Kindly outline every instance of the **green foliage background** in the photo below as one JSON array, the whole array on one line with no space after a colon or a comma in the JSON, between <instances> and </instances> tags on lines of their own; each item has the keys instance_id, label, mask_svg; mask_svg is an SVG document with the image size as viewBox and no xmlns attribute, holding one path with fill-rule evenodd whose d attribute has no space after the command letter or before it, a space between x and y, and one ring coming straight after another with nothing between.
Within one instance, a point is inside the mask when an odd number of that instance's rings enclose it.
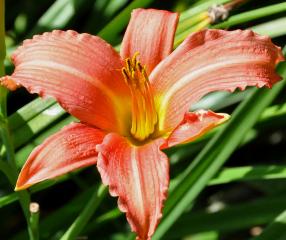
<instances>
[{"instance_id":1,"label":"green foliage background","mask_svg":"<svg viewBox=\"0 0 286 240\"><path fill-rule=\"evenodd\" d=\"M286 108L285 79L271 89L248 89L244 92L227 93L219 92L208 95L192 108L203 108L232 114L231 120L226 124L193 143L168 150L171 163L171 183L169 197L165 205L163 218L153 239L232 240L254 239L259 240L286 239L286 151ZM98 172L92 167L68 174L58 179L44 182L33 187L28 191L17 193L13 191L16 172L21 168L30 152L47 137L74 119L62 110L54 100L43 100L28 94L23 88L8 94L8 118L6 118L6 91L1 88L0 101L1 158L0 163L0 239L12 239L16 240L35 239L104 239L109 240L134 239L124 217L117 208L116 199L109 196L106 189L101 184ZM8 55L25 39L35 34L56 29L73 29L80 32L87 32L100 36L115 46L120 44L124 30L128 22L132 9L140 7L150 7L182 12L176 38L176 45L190 33L198 29L200 22L196 20L198 15L214 4L226 4L231 0L184 0L172 1L138 0L132 1L122 0L10 0L6 2L6 47L5 70L7 74L13 69ZM233 9L228 19L216 24L208 25L209 28L233 29L243 29L250 28L259 33L271 36L276 44L284 47L286 40L286 2L275 0L249 0ZM28 207L30 201L40 203L40 216L29 214ZM277 69L281 76L286 77L286 64L282 63ZM0 61L4 56L4 46L0 44ZM0 26L3 13L0 7ZM2 67L0 73L4 75ZM50 112L57 113L51 116Z\"/></svg>"}]
</instances>

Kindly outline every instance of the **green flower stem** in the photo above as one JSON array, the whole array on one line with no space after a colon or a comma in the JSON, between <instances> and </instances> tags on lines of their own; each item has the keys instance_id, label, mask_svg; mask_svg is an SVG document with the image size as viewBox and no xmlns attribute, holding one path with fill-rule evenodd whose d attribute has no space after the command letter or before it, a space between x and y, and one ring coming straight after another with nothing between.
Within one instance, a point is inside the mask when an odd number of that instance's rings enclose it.
<instances>
[{"instance_id":1,"label":"green flower stem","mask_svg":"<svg viewBox=\"0 0 286 240\"><path fill-rule=\"evenodd\" d=\"M7 89L0 87L0 128L2 140L5 147L7 159L10 166L10 172L5 172L6 175L9 175L8 179L14 188L17 173L14 150L11 139L8 127L7 112ZM4 61L6 53L5 40L5 0L0 0L0 76L3 76L5 73L4 65ZM33 234L29 217L31 216L28 209L30 201L30 196L27 191L18 192L18 197L26 219L28 228L29 235L31 240L36 240ZM8 167L1 170L7 171Z\"/></svg>"},{"instance_id":2,"label":"green flower stem","mask_svg":"<svg viewBox=\"0 0 286 240\"><path fill-rule=\"evenodd\" d=\"M221 23L212 26L212 28L227 28L240 24L254 20L264 17L272 15L277 13L286 12L286 3L284 2L285 3L280 3L257 9L242 13L231 17L227 20Z\"/></svg>"},{"instance_id":3,"label":"green flower stem","mask_svg":"<svg viewBox=\"0 0 286 240\"><path fill-rule=\"evenodd\" d=\"M52 212L40 220L39 224L39 228L41 229L40 237L44 239L58 239L62 236L64 232L63 230L66 229L67 224L72 223L74 219L78 216L79 212L82 211L84 205L82 204L88 202L91 196L97 188L93 186L88 189L81 192L67 202L61 207ZM13 236L12 240L22 240L27 239L27 235L26 231L20 231ZM58 237L52 237L56 235Z\"/></svg>"},{"instance_id":4,"label":"green flower stem","mask_svg":"<svg viewBox=\"0 0 286 240\"><path fill-rule=\"evenodd\" d=\"M4 76L5 72L4 60L5 60L6 55L5 36L5 14L4 16L5 11L5 7L4 0L0 0L0 76ZM1 121L3 120L4 116L6 116L7 113L6 106L7 91L6 88L0 87L0 117L2 118Z\"/></svg>"},{"instance_id":5,"label":"green flower stem","mask_svg":"<svg viewBox=\"0 0 286 240\"><path fill-rule=\"evenodd\" d=\"M95 191L90 198L88 202L84 208L69 228L66 232L61 238L60 240L71 240L76 239L76 238L82 231L85 227L88 221L90 220L94 213L97 209L102 201L104 199L108 191L106 186L100 185L101 186L97 189Z\"/></svg>"},{"instance_id":6,"label":"green flower stem","mask_svg":"<svg viewBox=\"0 0 286 240\"><path fill-rule=\"evenodd\" d=\"M6 168L5 176L9 175L8 179L10 182L13 188L14 188L16 182L16 178L18 174L16 166L15 159L14 151L12 143L7 124L3 124L3 122L2 121L0 127L1 131L1 135L3 142L4 145L6 149L6 154L7 158L10 168ZM26 190L17 192L18 198L27 222L28 232L29 232L30 240L36 240L36 238L34 238L33 232L31 227L30 218L29 206L30 202L30 194ZM10 169L9 173L6 169ZM5 172L5 169L1 169L4 170Z\"/></svg>"},{"instance_id":7,"label":"green flower stem","mask_svg":"<svg viewBox=\"0 0 286 240\"><path fill-rule=\"evenodd\" d=\"M15 173L14 172L8 163L3 161L4 160L0 160L0 171L2 171L6 176L11 183L15 181L16 177Z\"/></svg>"},{"instance_id":8,"label":"green flower stem","mask_svg":"<svg viewBox=\"0 0 286 240\"><path fill-rule=\"evenodd\" d=\"M34 240L38 240L39 238L39 227L38 229L39 220L40 208L38 203L34 202L32 202L29 207L30 213L30 217L31 227L33 232Z\"/></svg>"}]
</instances>

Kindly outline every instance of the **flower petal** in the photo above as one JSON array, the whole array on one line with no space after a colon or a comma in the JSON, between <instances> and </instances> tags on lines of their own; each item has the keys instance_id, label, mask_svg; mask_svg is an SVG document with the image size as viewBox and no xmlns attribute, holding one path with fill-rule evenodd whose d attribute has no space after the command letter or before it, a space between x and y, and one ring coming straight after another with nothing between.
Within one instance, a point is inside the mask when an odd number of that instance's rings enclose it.
<instances>
[{"instance_id":1,"label":"flower petal","mask_svg":"<svg viewBox=\"0 0 286 240\"><path fill-rule=\"evenodd\" d=\"M175 32L177 25L178 19L178 15L179 14L161 10L149 9L137 9L133 10L130 21L123 39L120 56L124 59L133 56L136 52L140 52L138 58L143 65L146 65L148 74L152 71L155 66L163 59L170 54L173 48L173 44Z\"/></svg>"},{"instance_id":2,"label":"flower petal","mask_svg":"<svg viewBox=\"0 0 286 240\"><path fill-rule=\"evenodd\" d=\"M97 159L96 145L101 143L105 134L101 131L95 128L79 123L72 123L65 127L60 131L47 139L31 153L23 168L22 169L17 181L16 190L24 189L34 184L44 180L54 178L79 168L92 165L96 163Z\"/></svg>"},{"instance_id":3,"label":"flower petal","mask_svg":"<svg viewBox=\"0 0 286 240\"><path fill-rule=\"evenodd\" d=\"M160 139L154 142L141 146L134 146L126 139L116 134L108 134L104 139L103 143L97 146L98 156L98 161L97 166L102 178L103 183L109 186L109 191L112 196L119 196L118 204L121 211L126 212L127 219L132 228L138 235L138 239L145 240L150 239L155 230L159 220L162 215L162 210L163 202L166 198L169 181L169 165L167 156L158 149L164 140Z\"/></svg>"},{"instance_id":4,"label":"flower petal","mask_svg":"<svg viewBox=\"0 0 286 240\"><path fill-rule=\"evenodd\" d=\"M176 50L159 64L151 74L150 80L156 96L158 100L159 126L159 130L172 131L183 118L184 113L188 111L189 107L207 93L220 90L232 91L236 88L244 90L246 86L255 86L259 87L266 86L270 87L281 78L275 72L275 66L279 61L283 60L281 49L273 44L269 37L260 36L248 30L244 31L238 30L234 31L212 30L205 30L190 35Z\"/></svg>"},{"instance_id":5,"label":"flower petal","mask_svg":"<svg viewBox=\"0 0 286 240\"><path fill-rule=\"evenodd\" d=\"M23 45L13 54L12 59L16 67L12 76L5 77L1 79L3 84L7 83L9 79L14 81L18 84L22 85L32 93L37 93L43 96L50 96L55 97L60 104L71 114L81 120L102 129L115 131L118 130L119 124L117 115L124 108L120 107L126 98L124 96L130 94L120 71L122 65L121 58L109 44L97 37L87 34L79 34L73 31L61 31L57 30L40 35L36 35L33 39L24 41Z\"/></svg>"},{"instance_id":6,"label":"flower petal","mask_svg":"<svg viewBox=\"0 0 286 240\"><path fill-rule=\"evenodd\" d=\"M212 129L228 120L230 116L227 114L219 113L215 113L211 111L199 110L195 112L189 112L185 114L184 119L174 130L170 135L166 141L164 145L161 146L161 149L174 146L176 145L193 141L200 137Z\"/></svg>"}]
</instances>

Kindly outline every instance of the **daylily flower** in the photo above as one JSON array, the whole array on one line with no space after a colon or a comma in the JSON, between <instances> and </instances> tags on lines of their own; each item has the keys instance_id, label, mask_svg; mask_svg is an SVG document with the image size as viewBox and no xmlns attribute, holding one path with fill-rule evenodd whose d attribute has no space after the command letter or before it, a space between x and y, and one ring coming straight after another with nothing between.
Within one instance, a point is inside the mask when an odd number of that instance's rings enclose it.
<instances>
[{"instance_id":1,"label":"daylily flower","mask_svg":"<svg viewBox=\"0 0 286 240\"><path fill-rule=\"evenodd\" d=\"M206 30L192 34L172 53L174 36L178 20L178 14L166 11L137 9L133 11L128 27L123 39L120 55L108 44L98 37L71 31L54 31L35 36L32 40L26 40L11 57L16 67L13 74L2 78L1 83L7 87L24 86L30 93L37 93L42 97L53 96L67 112L79 119L81 123L72 123L47 139L31 153L22 170L17 181L16 190L24 189L43 180L53 178L79 168L96 164L104 184L109 185L110 195L119 197L118 204L121 211L126 212L127 219L132 229L138 235L137 239L150 239L162 215L162 205L166 198L169 181L169 162L167 157L161 150L178 144L192 141L228 119L228 115L205 110L189 112L189 107L209 92L221 90L233 91L237 88L244 90L247 86L270 87L281 78L274 72L275 65L283 59L280 48L274 45L268 37L260 36L250 31L240 31Z\"/></svg>"}]
</instances>

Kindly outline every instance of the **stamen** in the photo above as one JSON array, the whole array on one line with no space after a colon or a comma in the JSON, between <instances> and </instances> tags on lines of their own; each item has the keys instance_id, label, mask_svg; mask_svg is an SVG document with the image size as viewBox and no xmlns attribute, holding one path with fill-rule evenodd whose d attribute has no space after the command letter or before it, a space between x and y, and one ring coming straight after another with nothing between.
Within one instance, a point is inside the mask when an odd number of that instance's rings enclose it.
<instances>
[{"instance_id":1,"label":"stamen","mask_svg":"<svg viewBox=\"0 0 286 240\"><path fill-rule=\"evenodd\" d=\"M141 65L141 63L137 59L138 53L137 51L132 58L128 58L125 60L126 66L122 69L122 73L124 77L126 83L129 87L131 93L132 99L132 119L130 132L133 137L138 140L142 141L149 137L154 131L157 123L157 114L155 108L154 99L153 95L146 70L146 67Z\"/></svg>"}]
</instances>

